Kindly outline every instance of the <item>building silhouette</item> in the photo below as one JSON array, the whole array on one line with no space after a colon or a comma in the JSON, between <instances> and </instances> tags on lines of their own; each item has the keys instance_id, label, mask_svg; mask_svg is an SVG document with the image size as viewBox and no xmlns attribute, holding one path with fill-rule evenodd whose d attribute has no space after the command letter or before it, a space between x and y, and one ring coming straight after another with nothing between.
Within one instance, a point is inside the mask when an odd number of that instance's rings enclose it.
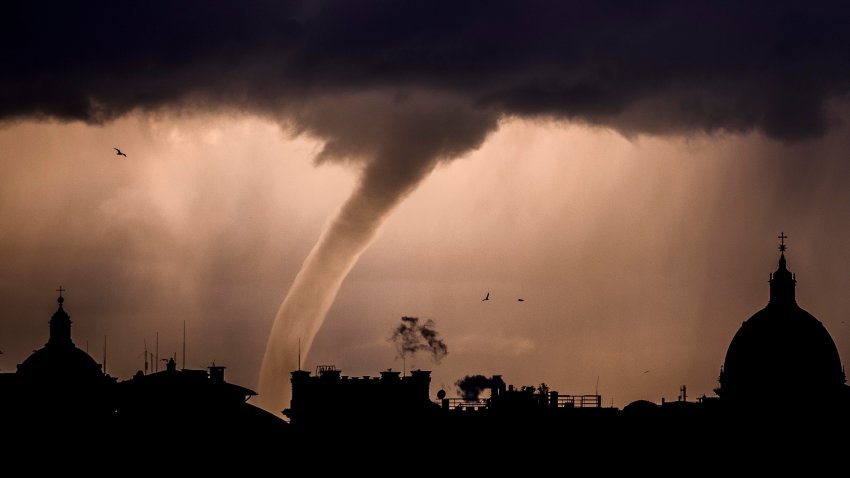
<instances>
[{"instance_id":1,"label":"building silhouette","mask_svg":"<svg viewBox=\"0 0 850 478\"><path fill-rule=\"evenodd\" d=\"M49 320L49 338L44 347L35 351L18 366L15 374L6 374L2 383L2 407L11 424L16 424L22 428L50 428L102 423L107 420L114 403L114 390L115 380L104 373L101 366L84 351L76 347L71 337L71 318L64 308L63 290L60 286L57 309Z\"/></svg>"},{"instance_id":2,"label":"building silhouette","mask_svg":"<svg viewBox=\"0 0 850 478\"><path fill-rule=\"evenodd\" d=\"M72 342L70 316L64 308L65 299L60 288L58 308L49 321L49 338L44 347L34 352L18 365L16 373L0 373L0 422L6 437L16 437L13 443L24 444L37 440L50 451L68 456L92 449L95 443L100 454L109 453L111 457L131 459L141 450L147 450L165 438L174 443L180 443L183 450L205 450L212 445L226 447L231 450L253 450L257 453L272 445L277 446L288 441L289 431L286 421L246 402L257 393L251 390L225 381L225 367L213 365L207 370L177 369L174 359L169 359L165 371L148 374L139 371L129 380L120 381L104 373L100 364ZM78 434L81 439L55 440L71 432ZM179 463L185 459L177 456L171 459ZM229 463L223 457L218 463ZM46 442L43 437L55 437Z\"/></svg>"},{"instance_id":3,"label":"building silhouette","mask_svg":"<svg viewBox=\"0 0 850 478\"><path fill-rule=\"evenodd\" d=\"M782 233L778 269L769 276L770 294L768 305L744 322L730 343L719 378L720 386L717 392L726 403L735 406L761 409L794 406L836 406L846 394L845 375L835 343L823 324L797 304L795 296L796 277L787 269L785 237Z\"/></svg>"},{"instance_id":4,"label":"building silhouette","mask_svg":"<svg viewBox=\"0 0 850 478\"><path fill-rule=\"evenodd\" d=\"M439 411L439 407L430 398L430 371L415 370L402 378L401 372L389 370L381 372L379 377L346 377L333 365L318 366L315 376L308 371L300 370L291 372L292 393L291 406L283 411L295 429L303 433L320 434L342 429L359 429L364 426L391 427L399 422L399 417L404 417L405 425L433 418Z\"/></svg>"},{"instance_id":5,"label":"building silhouette","mask_svg":"<svg viewBox=\"0 0 850 478\"><path fill-rule=\"evenodd\" d=\"M140 430L151 429L154 436L169 434L195 440L212 440L220 445L228 444L232 446L261 437L265 440L279 441L286 438L287 424L281 419L247 402L257 392L225 381L225 367L212 365L207 370L177 369L174 358L168 358L165 370L145 375L138 371L133 378L117 383L116 391L114 427L132 436Z\"/></svg>"},{"instance_id":6,"label":"building silhouette","mask_svg":"<svg viewBox=\"0 0 850 478\"><path fill-rule=\"evenodd\" d=\"M60 295L57 300L59 306L49 321L49 338L44 347L36 351L17 367L17 372L20 377L28 380L46 383L71 381L76 383L101 382L104 377L102 366L98 363L84 351L76 347L71 338L71 322L69 314L63 309L64 299L62 295L63 289L60 288Z\"/></svg>"}]
</instances>

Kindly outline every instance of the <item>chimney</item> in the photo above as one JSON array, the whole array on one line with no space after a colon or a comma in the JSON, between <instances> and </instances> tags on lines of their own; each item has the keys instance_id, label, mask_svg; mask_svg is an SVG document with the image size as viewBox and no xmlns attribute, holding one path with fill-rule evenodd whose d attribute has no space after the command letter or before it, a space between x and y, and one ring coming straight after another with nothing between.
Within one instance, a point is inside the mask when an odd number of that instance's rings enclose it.
<instances>
[{"instance_id":1,"label":"chimney","mask_svg":"<svg viewBox=\"0 0 850 478\"><path fill-rule=\"evenodd\" d=\"M310 372L305 370L291 371L291 382L292 388L288 418L289 416L291 423L295 424L299 423L299 415L307 405L312 395L311 391L314 388L310 386Z\"/></svg>"},{"instance_id":2,"label":"chimney","mask_svg":"<svg viewBox=\"0 0 850 478\"><path fill-rule=\"evenodd\" d=\"M413 394L412 398L419 401L429 401L430 389L430 383L431 379L430 375L431 371L419 370L413 370L410 376L406 378L411 384L411 390Z\"/></svg>"},{"instance_id":3,"label":"chimney","mask_svg":"<svg viewBox=\"0 0 850 478\"><path fill-rule=\"evenodd\" d=\"M219 383L224 383L224 371L226 367L222 366L209 366L209 376L211 381Z\"/></svg>"},{"instance_id":4,"label":"chimney","mask_svg":"<svg viewBox=\"0 0 850 478\"><path fill-rule=\"evenodd\" d=\"M491 385L490 389L491 399L499 396L505 392L506 383L503 380L501 375L493 375L491 378Z\"/></svg>"}]
</instances>

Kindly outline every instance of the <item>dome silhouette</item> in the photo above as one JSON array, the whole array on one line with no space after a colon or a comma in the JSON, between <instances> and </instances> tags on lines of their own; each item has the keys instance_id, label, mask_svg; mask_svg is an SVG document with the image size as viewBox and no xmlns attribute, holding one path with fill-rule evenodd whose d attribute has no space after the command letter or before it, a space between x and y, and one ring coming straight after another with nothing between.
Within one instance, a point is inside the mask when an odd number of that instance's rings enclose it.
<instances>
[{"instance_id":1,"label":"dome silhouette","mask_svg":"<svg viewBox=\"0 0 850 478\"><path fill-rule=\"evenodd\" d=\"M62 382L67 383L103 379L103 373L100 365L84 351L76 347L71 339L71 319L63 307L64 299L61 294L57 300L59 307L50 320L50 336L46 345L32 354L18 366L17 373L24 379L49 382Z\"/></svg>"},{"instance_id":2,"label":"dome silhouette","mask_svg":"<svg viewBox=\"0 0 850 478\"><path fill-rule=\"evenodd\" d=\"M18 373L27 377L66 381L79 380L90 378L98 378L102 376L100 365L81 349L72 345L68 347L45 347L36 351L22 363L18 367Z\"/></svg>"},{"instance_id":3,"label":"dome silhouette","mask_svg":"<svg viewBox=\"0 0 850 478\"><path fill-rule=\"evenodd\" d=\"M730 343L720 377L720 388L718 392L724 399L741 402L770 401L777 403L785 400L804 401L821 401L825 398L835 396L842 391L845 378L838 351L832 338L822 323L796 303L795 294L796 278L788 269L784 253L784 234L778 270L770 277L770 299L768 305L744 322Z\"/></svg>"},{"instance_id":4,"label":"dome silhouette","mask_svg":"<svg viewBox=\"0 0 850 478\"><path fill-rule=\"evenodd\" d=\"M625 406L623 409L624 414L629 415L638 415L638 416L650 414L654 414L659 411L659 406L651 401L641 399L632 402Z\"/></svg>"}]
</instances>

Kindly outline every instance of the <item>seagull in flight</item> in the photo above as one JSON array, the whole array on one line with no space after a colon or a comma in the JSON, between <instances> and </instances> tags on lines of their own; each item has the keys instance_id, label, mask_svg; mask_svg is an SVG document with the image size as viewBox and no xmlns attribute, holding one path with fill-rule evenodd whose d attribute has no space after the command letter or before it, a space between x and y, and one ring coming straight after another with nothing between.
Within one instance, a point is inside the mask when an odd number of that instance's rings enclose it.
<instances>
[{"instance_id":1,"label":"seagull in flight","mask_svg":"<svg viewBox=\"0 0 850 478\"><path fill-rule=\"evenodd\" d=\"M489 293L488 291L484 299L482 299L482 301L486 301L490 300L489 297Z\"/></svg>"},{"instance_id":2,"label":"seagull in flight","mask_svg":"<svg viewBox=\"0 0 850 478\"><path fill-rule=\"evenodd\" d=\"M112 148L116 150L116 155L120 155L126 157L128 156L118 148Z\"/></svg>"}]
</instances>

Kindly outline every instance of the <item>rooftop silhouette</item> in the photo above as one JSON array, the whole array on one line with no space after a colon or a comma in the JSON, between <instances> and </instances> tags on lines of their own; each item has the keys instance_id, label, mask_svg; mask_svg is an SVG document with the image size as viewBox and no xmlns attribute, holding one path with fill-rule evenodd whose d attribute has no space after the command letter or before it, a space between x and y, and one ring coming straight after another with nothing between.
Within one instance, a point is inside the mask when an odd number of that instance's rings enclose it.
<instances>
[{"instance_id":1,"label":"rooftop silhouette","mask_svg":"<svg viewBox=\"0 0 850 478\"><path fill-rule=\"evenodd\" d=\"M446 437L487 437L488 442L465 442L463 448L443 451L460 459L473 450L510 458L530 445L555 457L566 433L575 438L568 447L577 453L598 453L602 442L616 452L651 452L654 441L689 433L694 438L666 445L668 449L701 459L723 447L746 446L745 439L757 431L762 440L781 437L794 441L789 430L814 429L823 422L839 426L850 424L850 394L836 346L823 324L796 303L796 277L788 268L785 233L781 233L778 266L769 278L769 303L742 324L729 346L719 379L718 396L703 396L689 402L686 385L681 386L678 400L658 403L640 399L620 409L604 406L601 395L564 395L542 383L536 386L508 386L500 376L471 375L458 380L456 397L441 389L432 396L430 371L382 371L379 377L348 377L334 366L318 366L314 375L304 370L291 371L292 399L278 417L247 403L256 392L225 381L225 366L212 366L205 370L178 369L175 358L169 358L164 371L147 374L141 371L125 381L108 376L94 359L73 344L70 316L65 309L64 289L59 287L58 307L49 321L49 337L45 345L23 361L15 373L0 373L0 414L8 435L20 437L20 443L81 428L98 437L95 441L118 457L133 458L135 449L163 437L178 437L194 451L210 446L240 451L231 458L287 449L301 457L320 452L310 447L340 442L352 453L363 450L365 432L371 437L367 445L403 456L407 446L440 443ZM417 318L403 317L401 333L426 332L427 346L446 352L430 322L420 325ZM87 441L63 443L63 449L78 452L91 449ZM417 335L407 348L424 347ZM205 464L214 471L222 456Z\"/></svg>"},{"instance_id":2,"label":"rooftop silhouette","mask_svg":"<svg viewBox=\"0 0 850 478\"><path fill-rule=\"evenodd\" d=\"M147 374L140 371L129 380L120 381L104 373L101 366L84 351L76 347L72 339L70 314L65 310L64 290L60 286L57 309L49 320L49 337L46 344L19 364L15 373L0 373L0 417L6 437L16 437L19 445L49 437L64 436L70 430L77 430L84 439L56 441L57 451L73 454L91 449L93 443L119 457L130 458L137 449L163 437L178 437L191 443L190 449L198 449L202 443L241 449L249 446L260 451L267 444L288 442L288 424L283 419L245 402L256 393L251 390L225 381L223 366L212 366L207 370L178 370L174 358L168 359L165 371Z\"/></svg>"}]
</instances>

